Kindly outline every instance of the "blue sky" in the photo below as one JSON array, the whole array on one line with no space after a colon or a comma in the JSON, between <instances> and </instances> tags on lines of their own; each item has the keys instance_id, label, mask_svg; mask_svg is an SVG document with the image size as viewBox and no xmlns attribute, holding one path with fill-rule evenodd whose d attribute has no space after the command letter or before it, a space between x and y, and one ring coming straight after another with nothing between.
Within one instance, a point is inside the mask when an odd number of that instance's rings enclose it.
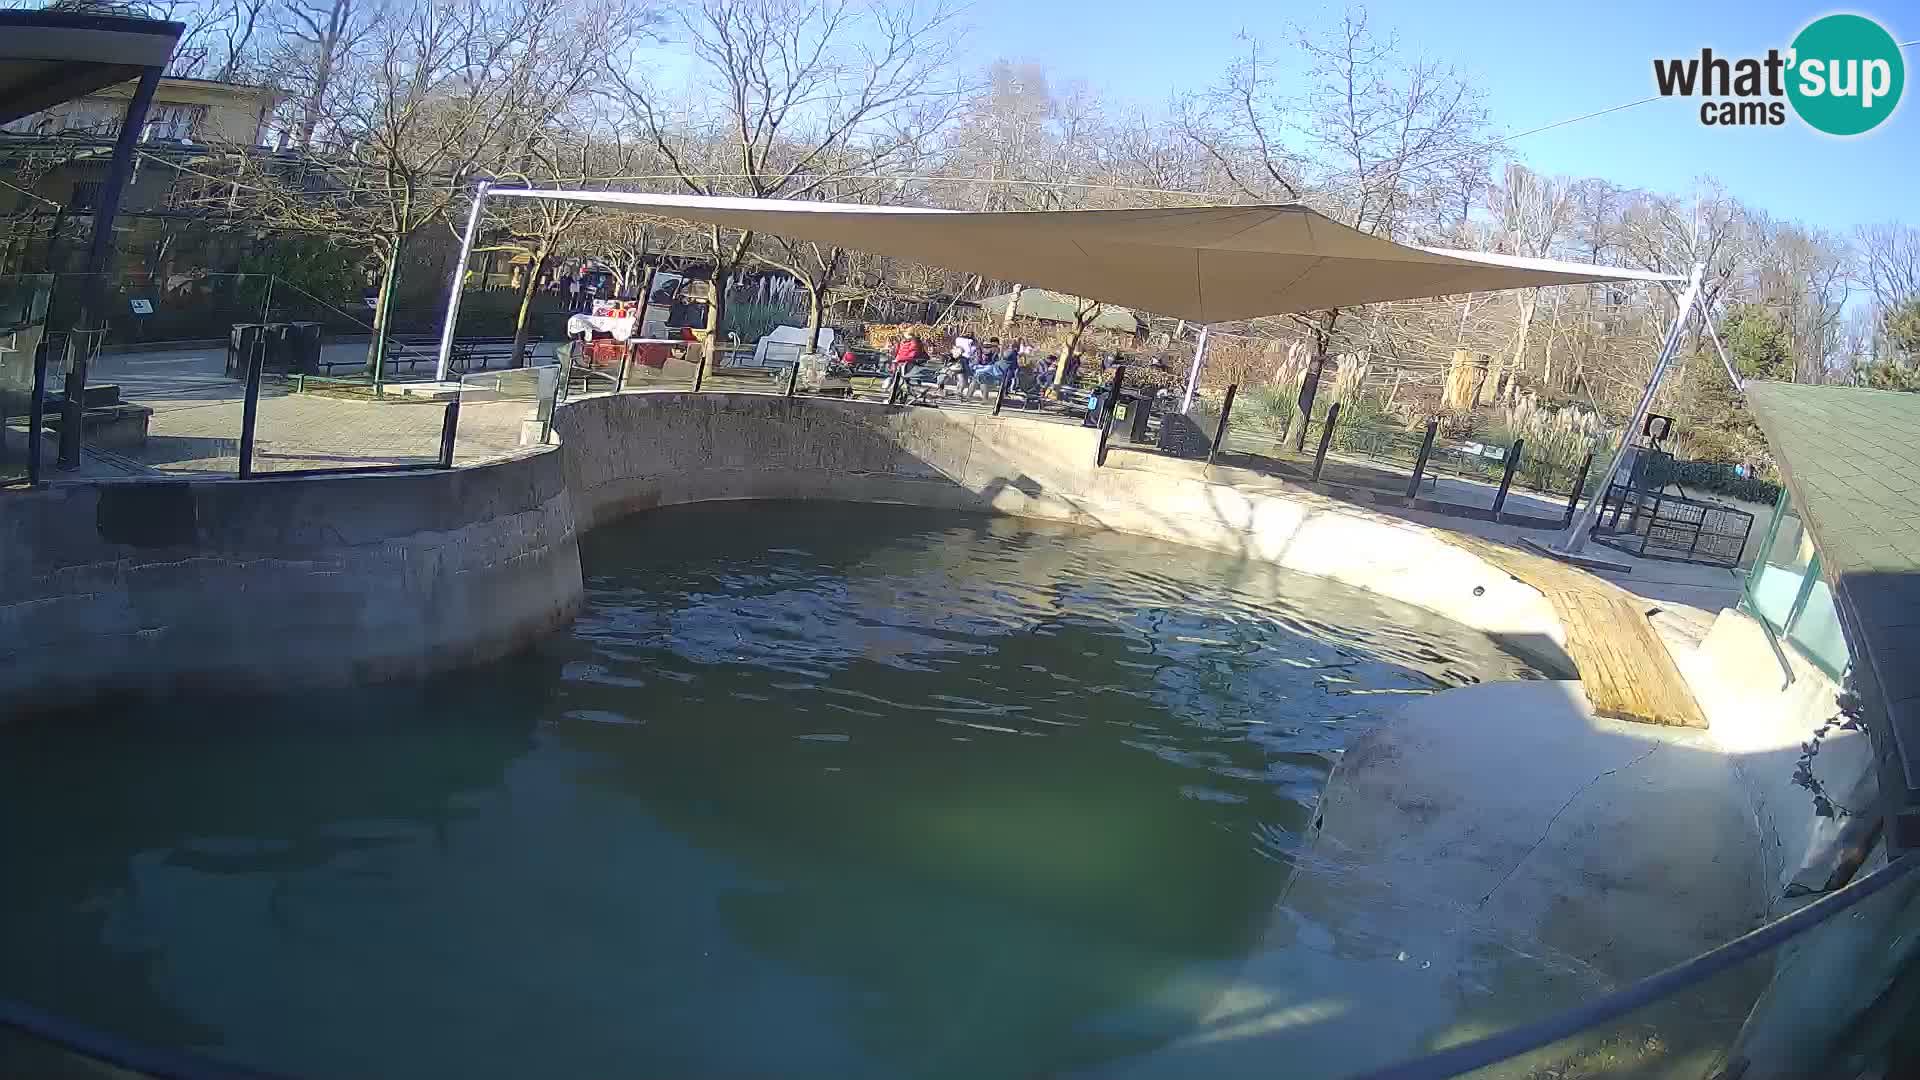
<instances>
[{"instance_id":1,"label":"blue sky","mask_svg":"<svg viewBox=\"0 0 1920 1080\"><path fill-rule=\"evenodd\" d=\"M1909 0L1830 7L1770 0L1583 3L1506 0L1374 0L1366 5L1374 29L1398 29L1404 48L1452 63L1485 90L1495 126L1504 135L1652 95L1652 58L1697 55L1703 45L1735 58L1786 47L1805 22L1836 10L1853 11L1876 18L1902 42L1920 39L1920 3ZM1516 140L1510 146L1528 166L1548 173L1602 177L1627 186L1684 193L1698 176L1715 175L1734 196L1776 215L1835 229L1890 219L1920 224L1920 103L1920 46L1905 50L1908 86L1897 114L1866 137L1839 141L1812 131L1790 116L1786 127L1715 129L1699 124L1696 102L1668 99ZM986 63L1000 56L1041 61L1057 79L1083 78L1115 97L1158 105L1176 88L1196 88L1211 80L1234 51L1236 31L1244 29L1278 46L1290 40L1289 21L1321 25L1338 18L1343 6L1231 0L1185 0L1178 4L1093 0L975 0L972 49Z\"/></svg>"}]
</instances>

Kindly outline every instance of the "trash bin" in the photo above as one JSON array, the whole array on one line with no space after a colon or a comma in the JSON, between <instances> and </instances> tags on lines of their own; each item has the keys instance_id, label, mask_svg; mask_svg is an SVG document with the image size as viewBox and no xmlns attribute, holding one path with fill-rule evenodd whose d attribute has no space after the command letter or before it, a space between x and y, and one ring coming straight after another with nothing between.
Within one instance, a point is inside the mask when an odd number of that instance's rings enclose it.
<instances>
[{"instance_id":1,"label":"trash bin","mask_svg":"<svg viewBox=\"0 0 1920 1080\"><path fill-rule=\"evenodd\" d=\"M264 357L263 362L263 369L267 371L284 372L289 370L291 361L289 345L289 324L282 322L261 324L261 338Z\"/></svg>"},{"instance_id":2,"label":"trash bin","mask_svg":"<svg viewBox=\"0 0 1920 1080\"><path fill-rule=\"evenodd\" d=\"M289 324L289 370L295 373L314 375L319 375L322 344L322 323L315 321L296 321Z\"/></svg>"},{"instance_id":3,"label":"trash bin","mask_svg":"<svg viewBox=\"0 0 1920 1080\"><path fill-rule=\"evenodd\" d=\"M225 362L225 373L228 378L247 379L250 361L261 346L263 325L256 323L239 323L231 326Z\"/></svg>"}]
</instances>

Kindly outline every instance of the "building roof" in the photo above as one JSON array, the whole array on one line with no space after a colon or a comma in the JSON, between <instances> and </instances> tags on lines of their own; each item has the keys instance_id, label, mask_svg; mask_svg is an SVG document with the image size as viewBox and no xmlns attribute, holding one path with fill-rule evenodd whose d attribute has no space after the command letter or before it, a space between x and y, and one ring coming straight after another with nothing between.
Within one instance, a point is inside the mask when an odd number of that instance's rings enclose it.
<instances>
[{"instance_id":1,"label":"building roof","mask_svg":"<svg viewBox=\"0 0 1920 1080\"><path fill-rule=\"evenodd\" d=\"M931 208L626 192L500 188L491 195L609 204L706 224L837 245L1085 297L1203 324L1369 303L1514 288L1605 281L1678 279L1651 272L1492 254L1412 247L1355 230L1301 205L1205 206L1057 211L954 211Z\"/></svg>"},{"instance_id":2,"label":"building roof","mask_svg":"<svg viewBox=\"0 0 1920 1080\"><path fill-rule=\"evenodd\" d=\"M1082 302L1081 298L1038 288L1021 290L1016 316L1071 325ZM1104 303L1091 324L1093 328L1135 334L1140 330L1140 319L1132 309ZM983 312L1002 317L1013 294L1008 293L982 298L977 305Z\"/></svg>"},{"instance_id":3,"label":"building roof","mask_svg":"<svg viewBox=\"0 0 1920 1080\"><path fill-rule=\"evenodd\" d=\"M1867 706L1884 712L1883 723L1871 724L1883 795L1895 800L1894 838L1901 848L1920 847L1920 393L1751 381L1746 386L1747 401L1773 451L1795 505L1818 550L1823 577L1832 589L1854 662L1855 682Z\"/></svg>"},{"instance_id":4,"label":"building roof","mask_svg":"<svg viewBox=\"0 0 1920 1080\"><path fill-rule=\"evenodd\" d=\"M182 23L116 16L47 11L0 11L0 123L7 123L141 75L144 69L165 67L184 28Z\"/></svg>"}]
</instances>

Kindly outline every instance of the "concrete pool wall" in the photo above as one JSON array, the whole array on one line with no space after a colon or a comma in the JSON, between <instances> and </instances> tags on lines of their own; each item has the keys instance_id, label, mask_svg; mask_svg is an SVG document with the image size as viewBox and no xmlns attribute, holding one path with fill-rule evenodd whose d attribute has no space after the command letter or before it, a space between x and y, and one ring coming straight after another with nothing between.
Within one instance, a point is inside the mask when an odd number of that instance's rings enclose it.
<instances>
[{"instance_id":1,"label":"concrete pool wall","mask_svg":"<svg viewBox=\"0 0 1920 1080\"><path fill-rule=\"evenodd\" d=\"M553 424L566 449L568 484L581 530L629 513L666 505L731 499L820 499L911 504L1035 517L1148 536L1319 576L1414 604L1494 638L1553 674L1572 675L1562 626L1546 598L1432 530L1292 488L1253 489L1206 482L1198 463L1115 451L1105 468L1095 468L1096 430L1014 416L996 418L978 411L887 407L881 404L753 395L649 393L583 398L560 409Z\"/></svg>"},{"instance_id":2,"label":"concrete pool wall","mask_svg":"<svg viewBox=\"0 0 1920 1080\"><path fill-rule=\"evenodd\" d=\"M14 710L83 706L103 696L157 695L189 690L270 691L430 674L496 659L569 622L581 603L582 589L574 523L559 454L548 451L452 471L229 480L62 484L0 498L0 717Z\"/></svg>"},{"instance_id":3,"label":"concrete pool wall","mask_svg":"<svg viewBox=\"0 0 1920 1080\"><path fill-rule=\"evenodd\" d=\"M526 645L571 617L582 599L576 532L647 507L726 499L820 499L899 503L1040 517L1165 539L1340 581L1425 608L1499 640L1552 673L1571 674L1560 623L1543 597L1431 530L1295 490L1256 490L1204 482L1190 463L1117 453L1106 468L1093 467L1096 431L1033 419L821 399L729 394L650 393L579 398L558 410L560 445L448 471L269 478L57 484L0 501L0 708L83 705L102 695L166 693L186 689L276 690L429 674L486 661Z\"/></svg>"}]
</instances>

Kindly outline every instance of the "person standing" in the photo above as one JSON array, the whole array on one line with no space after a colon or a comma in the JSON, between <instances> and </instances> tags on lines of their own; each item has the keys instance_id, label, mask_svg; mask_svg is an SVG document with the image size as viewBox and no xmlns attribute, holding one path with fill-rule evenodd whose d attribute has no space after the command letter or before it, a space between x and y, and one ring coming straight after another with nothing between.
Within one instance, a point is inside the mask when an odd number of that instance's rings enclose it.
<instances>
[{"instance_id":1,"label":"person standing","mask_svg":"<svg viewBox=\"0 0 1920 1080\"><path fill-rule=\"evenodd\" d=\"M567 280L567 291L569 299L569 309L571 314L579 314L581 310L581 298L582 290L579 278L570 276Z\"/></svg>"}]
</instances>

